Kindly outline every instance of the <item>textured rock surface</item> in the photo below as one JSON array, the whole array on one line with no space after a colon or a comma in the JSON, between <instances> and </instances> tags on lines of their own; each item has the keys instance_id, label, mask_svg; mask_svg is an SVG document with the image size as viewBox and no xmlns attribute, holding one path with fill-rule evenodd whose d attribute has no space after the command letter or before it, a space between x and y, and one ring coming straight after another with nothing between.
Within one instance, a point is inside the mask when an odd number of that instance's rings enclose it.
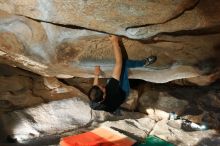
<instances>
[{"instance_id":1,"label":"textured rock surface","mask_svg":"<svg viewBox=\"0 0 220 146\"><path fill-rule=\"evenodd\" d=\"M219 79L220 75L220 1L212 0L168 0L148 1L138 0L134 2L129 0L118 1L96 0L90 1L84 0L0 0L0 63L16 66L38 74L38 75L15 69L9 69L4 65L0 65L0 113L1 117L0 134L0 141L9 135L22 141L36 138L48 142L51 138L56 140L50 144L57 144L60 136L80 133L93 128L101 124L115 127L115 128L140 139L151 133L178 145L217 145L219 141L219 134L212 130L200 132L187 133L180 130L169 127L166 122L168 112L174 111L195 122L206 122L210 128L219 129L220 113L219 83L207 86ZM110 76L114 61L110 42L107 37L108 33L124 36L121 43L125 57L132 59L142 59L152 54L157 56L158 61L147 68L131 69L128 77L158 83L173 82L164 86L159 85L145 84L144 89L135 93L135 97L140 96L138 110L147 114L123 112L121 116L117 116L101 111L91 111L88 105L86 94L92 83L92 79L82 79L77 77L92 78L94 65L101 65L103 72L103 83ZM62 78L73 78L68 80L58 80L53 77ZM183 85L190 85L191 87L173 85L172 83ZM193 86L195 83L204 87Z\"/></svg>"},{"instance_id":2,"label":"textured rock surface","mask_svg":"<svg viewBox=\"0 0 220 146\"><path fill-rule=\"evenodd\" d=\"M83 78L75 78L63 80L58 80L54 78L44 78L32 73L16 68L4 65L0 65L0 77L1 81L0 88L0 143L4 146L1 142L9 142L5 139L9 134L11 138L15 138L20 142L26 142L30 145L58 145L60 137L82 133L101 125L112 127L121 132L138 140L141 140L149 134L154 134L177 145L202 145L206 144L215 146L219 141L219 134L213 129L219 129L220 125L219 121L220 117L219 111L220 87L218 82L209 86L200 87L192 86L179 86L173 83L161 84L154 84L141 81L137 82L131 81L131 85L135 90L133 97L137 97L137 92L140 97L138 106L139 112L128 112L122 111L115 115L102 111L94 111L89 108L87 97L82 93L86 93L92 84L92 80ZM174 111L191 120L197 123L206 122L211 129L207 131L197 132L185 132L180 129L175 129L167 125L167 119L170 111ZM9 146L22 145L20 144L10 144L4 144ZM59 93L55 91L67 91L69 92ZM101 83L107 80L102 78Z\"/></svg>"},{"instance_id":3,"label":"textured rock surface","mask_svg":"<svg viewBox=\"0 0 220 146\"><path fill-rule=\"evenodd\" d=\"M11 76L4 77L6 76L0 76L0 80L1 84L0 89L0 111L8 111L13 110L16 108L21 108L33 106L39 104L43 102L43 100L41 97L34 95L33 94L31 88L32 90L32 82L31 78L23 76L15 75Z\"/></svg>"},{"instance_id":4,"label":"textured rock surface","mask_svg":"<svg viewBox=\"0 0 220 146\"><path fill-rule=\"evenodd\" d=\"M155 35L160 33L169 32L174 32L190 30L204 29L205 28L219 27L220 19L220 15L219 17L220 12L219 7L220 7L220 3L219 1L209 0L203 0L198 2L196 6L194 8L184 12L180 16L165 23L152 25L148 26L127 29L128 34L130 34L130 37L139 38L147 38Z\"/></svg>"},{"instance_id":5,"label":"textured rock surface","mask_svg":"<svg viewBox=\"0 0 220 146\"><path fill-rule=\"evenodd\" d=\"M219 83L215 83L210 86L199 87L195 86L181 86L170 84L159 85L151 84L145 84L141 86L143 86L142 93L140 96L138 109L142 112L148 114L152 119L159 120L167 118L169 112L174 112L183 117L192 121L196 123L207 123L210 128L219 129L220 125L219 118L219 110L220 112L219 103Z\"/></svg>"},{"instance_id":6,"label":"textured rock surface","mask_svg":"<svg viewBox=\"0 0 220 146\"><path fill-rule=\"evenodd\" d=\"M110 43L105 34L87 30L67 28L46 23L41 23L19 16L8 15L2 12L1 15L0 49L1 53L0 61L6 63L26 69L44 76L55 76L61 78L69 78L74 76L85 77L92 77L93 71L93 67L96 65L100 65L105 73L105 77L109 77L111 75L111 71L113 64L113 56ZM123 44L130 59L142 59L152 54L158 56L157 62L148 68L143 68L133 69L130 74L130 78L135 78L153 82L161 83L183 78L198 77L202 76L204 80L202 84L208 84L219 78L219 71L219 34L207 34L200 36L190 36L186 35L176 36L163 35L159 36L152 41L136 41L127 39L123 39ZM197 83L200 79L194 79L193 82Z\"/></svg>"},{"instance_id":7,"label":"textured rock surface","mask_svg":"<svg viewBox=\"0 0 220 146\"><path fill-rule=\"evenodd\" d=\"M20 110L5 114L1 116L1 127L4 127L4 132L5 137L9 135L21 142L46 135L50 135L61 134L65 132L72 131L79 129L83 127L87 127L88 128L92 123L95 127L97 124L106 120L110 121L113 120L118 120L128 118L132 118L143 117L146 115L138 113L131 115L133 114L126 113L122 113L122 116L115 116L108 113L102 112L94 111L95 113L91 110L87 102L76 97L73 98L56 101L51 102L47 104L42 104L38 106L32 108L28 108L24 110ZM137 120L136 124L140 123L145 124L146 127L145 130L148 131L152 128L154 121L149 119L142 120L138 122ZM140 128L140 132L135 135L140 138L144 138L145 134L144 133L144 128L142 131ZM123 127L118 127L115 125L116 128L118 128L129 131L129 128L123 129ZM143 121L151 123L147 126ZM111 125L107 123L106 125Z\"/></svg>"},{"instance_id":8,"label":"textured rock surface","mask_svg":"<svg viewBox=\"0 0 220 146\"><path fill-rule=\"evenodd\" d=\"M179 15L188 9L194 6L198 0L189 0L171 1L173 0L145 1L139 0L134 3L134 2L128 0L120 1L112 1L112 2L105 0L84 1L82 0L79 1L75 0L74 1L66 0L62 1L58 0L53 1L37 0L24 1L20 0L15 1L1 0L0 3L0 9L4 10L10 13L22 15L41 20L56 23L69 25L69 24L78 26L99 31L109 32L110 33L126 35L126 28L136 26L138 26L159 23L163 23ZM163 10L163 13L160 12Z\"/></svg>"},{"instance_id":9,"label":"textured rock surface","mask_svg":"<svg viewBox=\"0 0 220 146\"><path fill-rule=\"evenodd\" d=\"M156 135L161 138L165 140L169 141L175 144L175 145L182 146L190 145L191 146L201 146L205 145L212 146L218 145L220 141L218 132L217 132L214 130L201 131L191 132L185 132L180 129L176 129L171 127L167 125L167 120L162 120L157 123L156 124L154 128L151 132L150 134L152 135Z\"/></svg>"},{"instance_id":10,"label":"textured rock surface","mask_svg":"<svg viewBox=\"0 0 220 146\"><path fill-rule=\"evenodd\" d=\"M71 99L58 101L55 101L48 104L43 104L39 106L33 108L29 108L22 111L16 111L6 115L2 116L1 122L5 132L5 136L10 135L15 138L20 142L33 138L42 136L43 135L50 135L58 133L64 132L65 130L76 129L81 126L89 123L91 119L91 115L89 106L85 103L76 98ZM78 114L79 112L84 114Z\"/></svg>"},{"instance_id":11,"label":"textured rock surface","mask_svg":"<svg viewBox=\"0 0 220 146\"><path fill-rule=\"evenodd\" d=\"M159 120L161 121L156 122L143 114L137 113L122 112L122 115L120 116L113 115L105 112L99 111L93 111L89 108L88 103L80 99L75 97L76 98L55 101L32 108L28 108L24 110L15 111L5 114L1 116L1 127L3 127L5 133L1 132L1 136L0 140L4 139L8 135L18 140L18 142L24 143L38 144L43 142L48 144L58 144L59 138L64 136L78 134L89 130L102 125L106 126L111 127L116 130L134 138L138 140L141 140L149 134L154 135L180 146L189 145L196 145L201 146L206 144L207 145L214 146L219 143L219 133L214 130L201 131L191 132L184 132L183 130L174 128L167 125L167 119ZM53 139L53 141L45 142L45 138L49 139ZM78 114L79 112L84 114Z\"/></svg>"},{"instance_id":12,"label":"textured rock surface","mask_svg":"<svg viewBox=\"0 0 220 146\"><path fill-rule=\"evenodd\" d=\"M61 1L58 0L54 1L35 0L25 1L19 0L15 1L1 0L0 5L0 9L1 9L10 13L22 15L44 21L68 25L73 25L95 30L100 31L123 35L134 38L145 38L153 36L156 34L164 32L172 32L184 30L192 30L205 28L209 27L218 26L220 22L219 11L220 2L212 0L205 0L201 1L197 0L185 0L175 1L169 0L161 1L163 0L155 1L143 1L139 0L134 3L130 1L118 1L110 2L106 0L104 1L97 0L93 1L71 1L67 0Z\"/></svg>"},{"instance_id":13,"label":"textured rock surface","mask_svg":"<svg viewBox=\"0 0 220 146\"><path fill-rule=\"evenodd\" d=\"M184 113L183 112L189 104L187 100L179 99L172 95L172 89L168 88L170 87L161 86L163 87L158 86L152 87L148 85L145 85L142 90L143 90L139 100L139 105L138 107L139 111L150 114L150 113L147 112L152 110L151 109L156 110L154 111L159 110L164 111L168 113L176 111L175 112L178 114Z\"/></svg>"},{"instance_id":14,"label":"textured rock surface","mask_svg":"<svg viewBox=\"0 0 220 146\"><path fill-rule=\"evenodd\" d=\"M33 81L33 87L32 91L34 95L38 96L44 99L44 101L48 101L57 100L68 98L75 97L80 97L84 99L88 99L87 96L78 89L72 86L68 86L57 80L57 82L59 85L59 87L54 87L56 88L51 89L46 86L45 85L42 78L38 78Z\"/></svg>"},{"instance_id":15,"label":"textured rock surface","mask_svg":"<svg viewBox=\"0 0 220 146\"><path fill-rule=\"evenodd\" d=\"M162 83L177 79L190 78L188 81L199 85L206 85L211 83L219 78L219 43L220 23L219 12L220 2L207 0L200 1L196 0L186 0L174 1L170 0L160 1L137 1L134 3L130 1L116 1L112 2L95 0L96 1L68 1L70 0L58 1L32 0L28 1L18 0L14 1L10 0L0 0L0 61L6 63L26 69L44 76L64 78L70 78L74 76L83 77L92 77L93 69L93 65L101 65L106 77L110 77L113 64L113 55L111 50L111 46L106 33L112 33L138 39L144 38L147 40L133 40L124 38L123 43L129 58L134 59L141 59L152 54L158 56L158 61L149 68L140 68L131 70L130 74L130 78L135 78L153 82ZM166 31L166 35L162 34Z\"/></svg>"},{"instance_id":16,"label":"textured rock surface","mask_svg":"<svg viewBox=\"0 0 220 146\"><path fill-rule=\"evenodd\" d=\"M44 83L44 78L32 73L16 68L11 67L6 65L0 64L0 83L1 81L0 90L0 113L4 111L11 111L16 109L20 109L24 108L38 105L45 102L62 99L74 97L80 97L86 100L88 99L86 95L83 93L78 89L73 86L69 86L61 82L56 79L52 79L56 81L57 82L51 82L50 84L55 83L60 85L52 89L48 88Z\"/></svg>"}]
</instances>

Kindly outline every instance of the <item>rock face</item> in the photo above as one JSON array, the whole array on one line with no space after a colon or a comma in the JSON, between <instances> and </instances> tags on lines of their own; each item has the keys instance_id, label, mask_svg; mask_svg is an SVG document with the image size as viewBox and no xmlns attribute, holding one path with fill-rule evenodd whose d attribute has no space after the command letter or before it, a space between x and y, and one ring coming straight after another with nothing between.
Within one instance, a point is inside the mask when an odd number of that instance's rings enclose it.
<instances>
[{"instance_id":1,"label":"rock face","mask_svg":"<svg viewBox=\"0 0 220 146\"><path fill-rule=\"evenodd\" d=\"M0 115L2 111L3 112L10 111L17 109L21 109L38 105L42 103L48 102L50 101L64 99L74 97L80 97L85 100L88 100L87 96L83 93L78 89L73 86L69 86L59 81L55 78L52 79L39 76L35 74L19 69L11 67L6 65L0 64L0 83L1 81L0 90ZM45 80L49 81L48 82L45 86L44 80ZM51 87L55 84L54 88L48 88L48 86Z\"/></svg>"},{"instance_id":2,"label":"rock face","mask_svg":"<svg viewBox=\"0 0 220 146\"><path fill-rule=\"evenodd\" d=\"M1 117L0 123L1 129L4 129L4 133L0 133L1 134L0 141L5 139L7 136L17 140L20 143L26 143L32 145L41 145L37 144L45 138L51 138L56 140L47 142L47 145L54 144L58 145L60 137L77 134L93 129L98 126L105 126L110 127L126 135L136 139L140 141L144 139L147 135L155 135L163 139L173 143L180 146L189 145L196 145L201 146L206 144L207 145L214 146L219 143L219 133L212 129L204 131L186 132L181 129L177 129L169 126L166 118L157 122L151 119L144 114L136 113L122 112L120 116L114 115L101 111L92 111L89 107L87 102L79 98L78 97L56 101L51 102L47 104L42 104L38 106L21 110L14 111L3 115Z\"/></svg>"},{"instance_id":3,"label":"rock face","mask_svg":"<svg viewBox=\"0 0 220 146\"><path fill-rule=\"evenodd\" d=\"M189 30L194 30L208 28L212 27L219 26L220 18L219 14L220 12L219 8L220 6L220 2L216 2L213 6L213 1L206 0L202 0L204 1L199 1L196 6L192 9L186 11L181 15L175 19L170 20L165 23L146 26L135 28L131 28L127 29L127 32L132 36L136 38L144 38L153 36L162 32L173 32Z\"/></svg>"},{"instance_id":4,"label":"rock face","mask_svg":"<svg viewBox=\"0 0 220 146\"><path fill-rule=\"evenodd\" d=\"M179 115L183 113L186 109L189 104L187 100L182 99L178 99L178 97L173 96L172 93L173 89L168 87L162 86L161 87L159 86L152 87L146 84L147 85L143 86L142 93L139 99L139 103L138 110L144 113L146 113L153 118L155 118L155 120L157 120L165 118L167 114L166 113L174 112L178 114Z\"/></svg>"},{"instance_id":5,"label":"rock face","mask_svg":"<svg viewBox=\"0 0 220 146\"><path fill-rule=\"evenodd\" d=\"M107 37L108 33L125 36L122 43L127 52L127 56L131 59L142 59L152 54L158 56L157 62L148 68L139 68L131 70L129 77L157 83L162 83L178 79L189 78L188 81L200 85L206 85L211 83L219 78L219 41L220 23L219 12L220 2L207 0L200 1L196 0L186 0L174 1L170 0L160 1L145 1L139 0L134 3L128 0L114 2L94 0L96 1L58 1L32 0L28 1L18 0L14 1L0 0L0 61L14 66L17 66L44 76L63 78L70 78L74 76L88 78L93 76L93 69L95 65L101 65L106 77L110 77L112 68L114 61L110 42ZM128 39L133 38L137 40Z\"/></svg>"},{"instance_id":6,"label":"rock face","mask_svg":"<svg viewBox=\"0 0 220 146\"><path fill-rule=\"evenodd\" d=\"M150 134L152 135L156 135L161 138L165 140L169 141L179 146L193 145L200 146L206 145L213 146L218 145L220 141L219 137L216 135L218 135L215 130L200 131L192 132L185 132L181 131L180 133L180 129L176 129L171 127L167 125L167 121L165 120L164 120L157 122L154 128L151 132Z\"/></svg>"},{"instance_id":7,"label":"rock face","mask_svg":"<svg viewBox=\"0 0 220 146\"><path fill-rule=\"evenodd\" d=\"M219 119L220 117L219 111L220 97L219 93L220 89L219 82L210 86L205 86L201 87L195 86L180 86L172 83L162 84L158 84L148 83L141 81L137 83L131 82L132 92L131 96L128 100L124 107L134 111L130 112L122 110L113 114L102 111L97 111L91 110L88 103L88 99L85 94L92 85L92 79L80 78L76 78L61 80L54 78L42 77L27 71L0 64L0 96L0 142L16 141L20 143L27 143L30 145L45 145L58 144L61 137L77 134L93 129L98 126L106 126L114 129L140 141L142 141L147 135L152 134L173 143L177 145L201 145L205 144L215 146L219 141L219 135L214 129L219 129L220 125ZM167 120L170 112L174 111L185 118L197 123L206 122L209 128L207 131L185 132L181 129L176 129L169 126ZM101 83L107 80L102 78ZM13 143L12 146L17 145Z\"/></svg>"},{"instance_id":8,"label":"rock face","mask_svg":"<svg viewBox=\"0 0 220 146\"><path fill-rule=\"evenodd\" d=\"M220 117L219 110L220 103L219 92L219 84L206 87L220 78L220 1L212 0L165 0L149 1L138 0L134 2L129 0L117 1L95 0L0 0L0 105L0 142L5 140L8 135L20 142L48 136L71 134L76 134L93 128L99 125L111 126L133 136L137 139L142 139L149 134L153 134L178 145L209 145L219 143L219 134L212 129L204 132L186 133L180 130L173 129L166 124L169 113L173 111L195 122L206 122L210 128L218 129L220 125L219 121ZM145 68L130 69L129 78L139 79L156 83L164 83L172 81L177 84L200 85L204 87L188 87L182 86L166 87L159 85L143 84L143 90L135 90L131 98L124 107L131 110L136 110L143 113L137 113L121 112L122 116L110 114L102 111L93 111L89 108L87 96L85 95L92 84L91 79L81 79L77 77L89 78L93 77L94 65L100 65L103 71L103 81L110 77L114 63L114 58L111 44L108 38L108 34L114 34L122 37L120 44L124 58L141 60L150 55L156 55L158 59L155 63ZM36 73L36 74L14 69L9 70L2 64L6 64ZM58 80L57 78L67 78L70 80ZM73 86L66 85L65 83L73 84Z\"/></svg>"},{"instance_id":9,"label":"rock face","mask_svg":"<svg viewBox=\"0 0 220 146\"><path fill-rule=\"evenodd\" d=\"M170 0L162 1L164 0L154 1L145 1L139 0L134 3L128 0L122 1L118 1L110 2L106 0L85 1L83 0L78 1L76 0L72 1L66 0L62 1L58 0L53 1L37 0L24 1L20 0L16 1L12 1L2 0L0 4L0 9L7 11L7 12L26 16L43 21L69 25L69 24L86 28L95 30L123 35L126 34L126 29L130 27L137 26L146 25L150 24L163 23L177 16L182 13L186 10L194 6L198 0L186 0L174 1ZM162 9L164 13L159 13Z\"/></svg>"},{"instance_id":10,"label":"rock face","mask_svg":"<svg viewBox=\"0 0 220 146\"><path fill-rule=\"evenodd\" d=\"M41 136L41 134L45 133L52 135L50 134L60 133L66 130L75 129L79 127L81 125L85 125L90 122L91 118L90 110L89 106L87 106L82 102L78 102L76 98L75 99L62 101L52 102L49 104L45 104L41 106L32 109L32 108L21 111L14 112L8 115L2 116L1 120L4 126L5 136L10 135L17 139L20 142L33 138ZM72 116L73 115L78 115L74 118L69 119L68 117ZM84 113L79 116L78 112L82 112ZM11 127L15 127L13 129L9 128ZM60 105L59 102L63 102ZM49 116L51 118L46 118ZM65 109L65 112L62 111ZM24 128L19 128L19 127L23 127ZM73 103L77 102L77 104ZM43 109L47 109L46 111ZM73 108L75 109L70 109ZM12 119L9 118L11 117Z\"/></svg>"},{"instance_id":11,"label":"rock face","mask_svg":"<svg viewBox=\"0 0 220 146\"><path fill-rule=\"evenodd\" d=\"M60 134L70 131L76 131L81 128L88 128L92 125L94 127L105 120L118 120L127 118L131 118L144 117L144 114L137 113L131 117L131 114L125 112L122 116L115 116L108 113L99 112L95 111L92 111L87 102L79 98L78 97L56 101L51 102L47 104L42 104L38 106L32 108L28 108L24 110L20 110L12 112L9 114L5 114L1 116L1 127L4 127L4 137L1 137L1 139L6 139L7 135L9 135L14 138L19 142L24 143L24 142L38 137L42 137L47 135L51 135ZM145 129L139 130L139 133L136 133L136 136L143 139L145 135L144 130L148 131L153 127L154 121L146 117L135 123L134 119L129 121L144 127L145 125ZM124 129L114 124L115 127L118 128L129 131L128 127L124 127ZM109 126L113 126L108 122L103 125ZM119 125L126 125L125 122L119 122ZM149 123L147 127L146 123ZM129 128L132 129L132 126Z\"/></svg>"}]
</instances>

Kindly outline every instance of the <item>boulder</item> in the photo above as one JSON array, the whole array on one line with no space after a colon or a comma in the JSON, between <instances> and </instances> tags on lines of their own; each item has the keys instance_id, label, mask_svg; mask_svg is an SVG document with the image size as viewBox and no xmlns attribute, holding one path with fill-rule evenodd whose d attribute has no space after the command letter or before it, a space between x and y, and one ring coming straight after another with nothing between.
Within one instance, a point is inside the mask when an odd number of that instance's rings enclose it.
<instances>
[{"instance_id":1,"label":"boulder","mask_svg":"<svg viewBox=\"0 0 220 146\"><path fill-rule=\"evenodd\" d=\"M186 118L196 122L207 122L211 128L219 129L219 85L209 86L220 78L220 48L220 1L212 0L168 0L148 1L138 0L134 2L129 0L118 1L96 0L91 1L85 0L27 0L0 0L0 63L27 70L34 73L29 73L21 70L17 72L16 68L9 70L4 66L0 66L0 137L5 140L8 136L15 139L19 142L50 136L67 134L69 132L75 134L83 129L87 131L101 124L110 126L141 139L150 133L178 145L217 145L219 141L218 134L213 130L202 132L187 133L177 129L170 128L166 122L170 112L181 114ZM100 65L103 72L101 76L103 83L111 76L114 63L114 56L112 50L112 45L108 38L108 34L113 34L121 36L120 46L123 53L123 57L135 60L141 60L151 55L157 56L157 61L153 64L144 68L129 69L129 79L139 79L155 83L166 83L172 81L182 86L177 86L145 84L142 91L134 91L131 97L136 97L127 102L126 109L135 109L138 97L141 92L137 108L142 113L126 112L112 114L102 111L94 111L89 108L88 99L85 94L91 86L94 75L94 66ZM193 85L198 85L204 87L197 87ZM62 81L57 79L68 79ZM190 83L191 87L186 86ZM11 111L6 113L2 111Z\"/></svg>"},{"instance_id":2,"label":"boulder","mask_svg":"<svg viewBox=\"0 0 220 146\"><path fill-rule=\"evenodd\" d=\"M45 102L53 101L54 100L59 100L74 97L79 97L83 99L88 101L88 99L87 95L83 93L77 88L73 86L69 86L59 81L55 78L47 78L43 77L45 78L35 78L33 84L33 88L32 90L34 95L41 97ZM45 81L47 81L46 85L45 86ZM50 83L47 82L50 81Z\"/></svg>"},{"instance_id":3,"label":"boulder","mask_svg":"<svg viewBox=\"0 0 220 146\"><path fill-rule=\"evenodd\" d=\"M180 146L191 145L199 146L206 145L213 146L218 145L218 144L220 141L218 132L214 130L198 131L190 132L186 132L181 129L177 129L167 125L167 120L164 120L157 122L154 128L151 132L150 135L155 135L165 140L175 144L176 145Z\"/></svg>"},{"instance_id":4,"label":"boulder","mask_svg":"<svg viewBox=\"0 0 220 146\"><path fill-rule=\"evenodd\" d=\"M168 119L169 115L168 113L173 112L177 113L179 115L183 113L186 109L189 104L189 103L187 100L181 99L172 95L171 93L172 91L173 90L168 87L162 86L152 86L145 84L142 88L142 94L140 95L139 102L138 110L141 112L146 113L155 120Z\"/></svg>"},{"instance_id":5,"label":"boulder","mask_svg":"<svg viewBox=\"0 0 220 146\"><path fill-rule=\"evenodd\" d=\"M128 0L111 2L106 0L105 1L101 0L87 1L82 0L78 1L72 1L66 0L62 1L56 0L55 1L33 0L26 1L18 0L14 1L2 0L0 3L0 9L8 12L12 14L22 15L25 16L42 21L47 22L65 25L69 25L74 28L76 26L92 30L111 33L121 35L126 35L126 29L130 27L135 27L152 24L163 23L174 18L179 16L185 11L193 7L197 4L198 0L186 0L174 1L170 0L162 1L164 0L154 1L144 1L140 0L133 2ZM163 13L160 13L162 9Z\"/></svg>"},{"instance_id":6,"label":"boulder","mask_svg":"<svg viewBox=\"0 0 220 146\"><path fill-rule=\"evenodd\" d=\"M138 110L143 113L147 113L149 117L157 121L163 120L164 119L168 119L170 112L175 112L177 115L196 123L206 123L209 128L219 129L220 125L219 120L218 122L220 109L219 106L219 82L216 83L209 86L198 87L200 86L186 86L170 84L171 83L165 84L145 84L140 87L142 87L141 94L139 98Z\"/></svg>"},{"instance_id":7,"label":"boulder","mask_svg":"<svg viewBox=\"0 0 220 146\"><path fill-rule=\"evenodd\" d=\"M34 95L33 94L31 90L26 90L21 93L17 94L9 93L11 92L6 92L0 93L0 101L1 103L0 110L7 111L12 111L16 109L19 109L28 107L35 106L39 104L44 102L44 101L41 97Z\"/></svg>"},{"instance_id":8,"label":"boulder","mask_svg":"<svg viewBox=\"0 0 220 146\"><path fill-rule=\"evenodd\" d=\"M93 70L95 65L100 65L103 71L103 77L107 78L111 76L112 68L114 64L114 60L113 53L111 48L112 46L105 33L103 33L82 29L74 29L43 22L39 22L20 16L10 15L2 11L0 17L2 21L0 25L2 29L0 33L0 62L19 67L47 77L69 78L76 77L83 77L88 78L93 77ZM154 40L139 41L123 38L121 44L125 57L127 56L131 59L141 60L150 55L156 55L158 59L154 64L146 68L141 68L131 69L129 76L129 78L141 79L152 82L163 83L178 79L198 77L203 76L204 80L202 84L210 84L219 78L219 53L218 49L219 43L219 33L215 34L209 34L198 36L192 36L184 35L178 36L160 35ZM23 33L21 35L21 29Z\"/></svg>"},{"instance_id":9,"label":"boulder","mask_svg":"<svg viewBox=\"0 0 220 146\"><path fill-rule=\"evenodd\" d=\"M74 97L76 96L86 100L88 100L88 97L78 89L77 88L73 86L69 86L63 83L56 78L42 77L30 72L9 66L5 65L0 65L0 78L1 85L0 86L0 112L4 111L12 111L16 109L21 109L38 105L42 103L48 102L50 101L64 99ZM77 83L80 84L80 82Z\"/></svg>"},{"instance_id":10,"label":"boulder","mask_svg":"<svg viewBox=\"0 0 220 146\"><path fill-rule=\"evenodd\" d=\"M33 106L39 104L43 102L43 100L41 97L33 95L32 90L32 82L31 78L25 76L21 76L17 74L18 75L6 76L0 76L0 80L1 84L0 89L0 111L9 111L13 110L17 108L21 108Z\"/></svg>"},{"instance_id":11,"label":"boulder","mask_svg":"<svg viewBox=\"0 0 220 146\"><path fill-rule=\"evenodd\" d=\"M156 24L152 25L148 25L140 27L129 28L125 31L127 31L127 36L131 37L132 38L137 38L141 39L142 38L147 38L155 36L157 34L162 33L181 32L178 34L183 34L188 32L189 33L193 31L191 30L201 30L197 32L197 34L210 32L214 30L219 32L219 28L220 18L219 14L220 12L219 8L220 6L220 2L218 1L202 0L197 3L193 8L183 12L182 14L175 18L165 22L165 23ZM207 28L215 28L208 31L207 30L206 32Z\"/></svg>"},{"instance_id":12,"label":"boulder","mask_svg":"<svg viewBox=\"0 0 220 146\"><path fill-rule=\"evenodd\" d=\"M37 137L41 137L45 135L53 135L64 132L67 130L73 130L79 128L80 126L84 126L89 123L92 119L91 110L86 102L83 101L78 98L74 98L70 99L66 99L58 101L54 101L47 104L42 104L38 106L34 107L7 113L1 116L1 127L4 127L3 131L0 132L4 134L5 139L9 135L15 139L19 142L23 142ZM82 112L84 114L78 114Z\"/></svg>"},{"instance_id":13,"label":"boulder","mask_svg":"<svg viewBox=\"0 0 220 146\"><path fill-rule=\"evenodd\" d=\"M52 101L48 103L39 105L34 107L27 108L22 110L16 110L12 112L5 113L0 116L0 127L2 127L0 133L2 136L0 140L5 140L9 136L13 139L20 143L26 143L37 138L42 138L45 136L51 136L71 134L76 134L78 130L83 129L88 129L93 128L99 126L101 122L102 124L110 127L112 126L128 132L132 129L135 131L139 131L133 135L143 139L146 134L154 126L154 121L146 117L146 115L139 113L131 113L122 111L120 115L111 114L103 111L93 111L89 106L88 102L77 97L66 99L56 101ZM119 121L114 124L113 125L114 121ZM134 126L138 126L137 130ZM136 119L138 120L131 120ZM141 128L146 127L143 129ZM123 127L120 126L123 125Z\"/></svg>"},{"instance_id":14,"label":"boulder","mask_svg":"<svg viewBox=\"0 0 220 146\"><path fill-rule=\"evenodd\" d=\"M32 82L30 78L22 76L16 75L15 76L11 76L7 77L3 76L0 76L0 81L1 83L0 90L1 94L3 92L13 92L11 93L21 92L26 90L32 87Z\"/></svg>"}]
</instances>

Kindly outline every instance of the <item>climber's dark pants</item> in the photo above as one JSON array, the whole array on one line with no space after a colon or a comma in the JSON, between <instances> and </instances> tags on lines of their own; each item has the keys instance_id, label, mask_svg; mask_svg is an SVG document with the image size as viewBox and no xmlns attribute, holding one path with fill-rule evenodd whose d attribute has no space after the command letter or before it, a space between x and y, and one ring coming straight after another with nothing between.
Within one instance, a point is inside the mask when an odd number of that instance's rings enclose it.
<instances>
[{"instance_id":1,"label":"climber's dark pants","mask_svg":"<svg viewBox=\"0 0 220 146\"><path fill-rule=\"evenodd\" d=\"M120 78L120 86L125 93L126 93L126 97L128 97L129 93L130 87L128 76L128 69L130 68L143 67L145 63L144 60L124 60L123 63L123 65Z\"/></svg>"}]
</instances>

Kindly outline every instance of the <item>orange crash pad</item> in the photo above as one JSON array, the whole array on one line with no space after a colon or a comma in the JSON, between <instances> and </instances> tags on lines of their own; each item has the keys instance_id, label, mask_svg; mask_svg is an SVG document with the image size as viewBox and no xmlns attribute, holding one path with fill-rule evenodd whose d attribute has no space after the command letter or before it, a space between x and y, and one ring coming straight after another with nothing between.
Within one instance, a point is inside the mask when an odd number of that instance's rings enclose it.
<instances>
[{"instance_id":1,"label":"orange crash pad","mask_svg":"<svg viewBox=\"0 0 220 146\"><path fill-rule=\"evenodd\" d=\"M99 145L106 146L132 146L136 141L110 128L106 127L100 127L91 131L77 135L65 137L61 139L60 145L63 146L101 146Z\"/></svg>"}]
</instances>

